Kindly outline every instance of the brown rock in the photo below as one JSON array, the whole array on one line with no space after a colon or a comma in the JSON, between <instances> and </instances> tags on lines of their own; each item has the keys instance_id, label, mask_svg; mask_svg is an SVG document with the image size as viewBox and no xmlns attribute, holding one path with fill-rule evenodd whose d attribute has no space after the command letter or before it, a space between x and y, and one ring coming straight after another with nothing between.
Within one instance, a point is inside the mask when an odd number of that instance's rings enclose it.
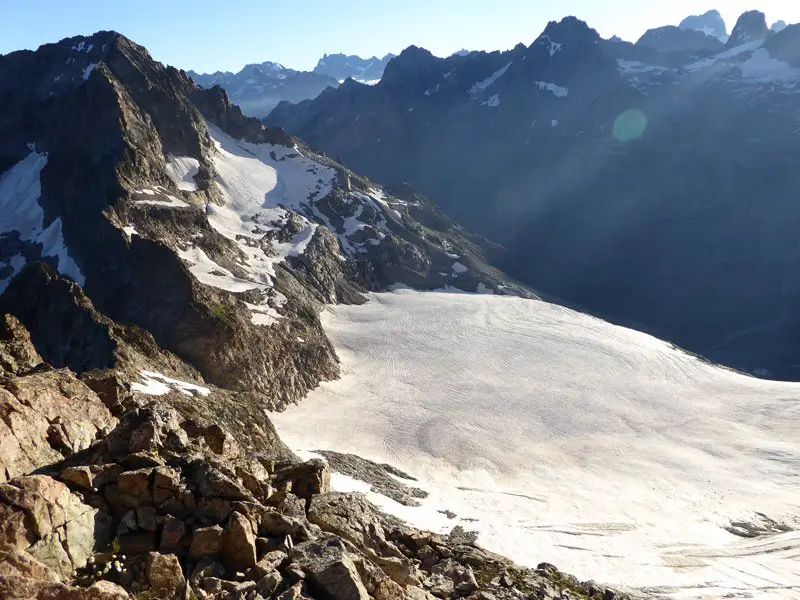
<instances>
[{"instance_id":1,"label":"brown rock","mask_svg":"<svg viewBox=\"0 0 800 600\"><path fill-rule=\"evenodd\" d=\"M233 476L223 472L221 469L206 463L196 464L193 473L193 478L195 486L200 496L207 498L221 498L229 500L251 500L252 496L243 486L235 480Z\"/></svg>"},{"instance_id":2,"label":"brown rock","mask_svg":"<svg viewBox=\"0 0 800 600\"><path fill-rule=\"evenodd\" d=\"M203 499L198 502L195 515L200 519L204 519L215 524L220 524L226 521L233 511L230 501L224 500L220 498L212 498L208 499Z\"/></svg>"},{"instance_id":3,"label":"brown rock","mask_svg":"<svg viewBox=\"0 0 800 600\"><path fill-rule=\"evenodd\" d=\"M120 536L121 551L126 554L137 555L146 554L156 549L156 538L155 534L147 531L136 531Z\"/></svg>"},{"instance_id":4,"label":"brown rock","mask_svg":"<svg viewBox=\"0 0 800 600\"><path fill-rule=\"evenodd\" d=\"M181 547L181 543L185 534L186 530L184 522L172 516L169 515L165 517L160 540L159 551L167 553L177 553Z\"/></svg>"},{"instance_id":5,"label":"brown rock","mask_svg":"<svg viewBox=\"0 0 800 600\"><path fill-rule=\"evenodd\" d=\"M0 389L0 466L0 483L62 460L66 456L87 448L101 433L110 430L117 422L95 394L66 370L46 372L36 372L4 381Z\"/></svg>"},{"instance_id":6,"label":"brown rock","mask_svg":"<svg viewBox=\"0 0 800 600\"><path fill-rule=\"evenodd\" d=\"M143 505L152 505L152 496L149 489L151 476L153 472L153 468L145 468L121 473L117 479L116 486L119 493L119 501L123 506L134 508Z\"/></svg>"},{"instance_id":7,"label":"brown rock","mask_svg":"<svg viewBox=\"0 0 800 600\"><path fill-rule=\"evenodd\" d=\"M147 578L150 584L152 591L165 600L178 597L183 594L186 587L186 583L179 560L174 554L162 554L155 552L150 552L147 557L146 572Z\"/></svg>"},{"instance_id":8,"label":"brown rock","mask_svg":"<svg viewBox=\"0 0 800 600\"><path fill-rule=\"evenodd\" d=\"M195 584L204 579L210 577L220 578L224 576L225 570L223 566L218 562L208 557L199 559L192 572L190 580L193 584Z\"/></svg>"},{"instance_id":9,"label":"brown rock","mask_svg":"<svg viewBox=\"0 0 800 600\"><path fill-rule=\"evenodd\" d=\"M159 466L154 469L153 480L153 489L152 494L154 503L158 505L175 496L180 486L180 472L175 469L164 466Z\"/></svg>"},{"instance_id":10,"label":"brown rock","mask_svg":"<svg viewBox=\"0 0 800 600\"><path fill-rule=\"evenodd\" d=\"M290 535L293 540L302 542L312 539L316 537L310 525L307 521L283 515L277 512L267 512L260 518L260 529L268 534L272 536L283 536Z\"/></svg>"},{"instance_id":11,"label":"brown rock","mask_svg":"<svg viewBox=\"0 0 800 600\"><path fill-rule=\"evenodd\" d=\"M136 508L136 520L140 529L147 531L154 532L157 530L156 513L156 509L153 507L145 506L141 506Z\"/></svg>"},{"instance_id":12,"label":"brown rock","mask_svg":"<svg viewBox=\"0 0 800 600\"><path fill-rule=\"evenodd\" d=\"M324 531L338 535L352 543L374 561L396 582L402 585L413 585L419 581L416 567L404 556L397 546L387 539L384 523L386 519L362 494L349 494L331 493L323 495L314 496L309 507L308 518L310 522L317 525Z\"/></svg>"},{"instance_id":13,"label":"brown rock","mask_svg":"<svg viewBox=\"0 0 800 600\"><path fill-rule=\"evenodd\" d=\"M309 500L316 494L328 494L331 490L331 475L329 466L327 462L319 459L313 459L304 463L296 464L285 464L279 466L275 475L275 483L278 487L287 482L291 482L291 491L301 498Z\"/></svg>"},{"instance_id":14,"label":"brown rock","mask_svg":"<svg viewBox=\"0 0 800 600\"><path fill-rule=\"evenodd\" d=\"M7 375L19 375L31 370L37 366L42 364L43 360L34 347L28 331L14 315L6 314L0 320L0 370Z\"/></svg>"},{"instance_id":15,"label":"brown rock","mask_svg":"<svg viewBox=\"0 0 800 600\"><path fill-rule=\"evenodd\" d=\"M212 424L204 429L202 433L204 439L209 448L214 452L219 455L227 457L234 456L240 452L238 445L227 432L225 432L218 424Z\"/></svg>"},{"instance_id":16,"label":"brown rock","mask_svg":"<svg viewBox=\"0 0 800 600\"><path fill-rule=\"evenodd\" d=\"M4 600L130 600L130 596L121 588L113 584L105 585L94 585L89 588L73 587L65 584L19 577L0 575L0 597Z\"/></svg>"},{"instance_id":17,"label":"brown rock","mask_svg":"<svg viewBox=\"0 0 800 600\"><path fill-rule=\"evenodd\" d=\"M279 571L288 560L288 555L282 551L277 550L269 552L262 558L258 562L247 574L248 579L258 582L261 578L274 571Z\"/></svg>"},{"instance_id":18,"label":"brown rock","mask_svg":"<svg viewBox=\"0 0 800 600\"><path fill-rule=\"evenodd\" d=\"M32 556L59 574L68 574L77 566L82 566L92 553L95 540L95 519L99 511L85 504L62 483L45 475L31 475L14 480L12 484L0 484L0 545L27 551Z\"/></svg>"},{"instance_id":19,"label":"brown rock","mask_svg":"<svg viewBox=\"0 0 800 600\"><path fill-rule=\"evenodd\" d=\"M15 576L31 578L46 581L58 581L58 575L51 569L37 560L27 552L9 547L0 548L0 576Z\"/></svg>"},{"instance_id":20,"label":"brown rock","mask_svg":"<svg viewBox=\"0 0 800 600\"><path fill-rule=\"evenodd\" d=\"M256 583L256 589L263 597L268 598L276 591L282 580L282 576L278 571L273 569L264 573Z\"/></svg>"},{"instance_id":21,"label":"brown rock","mask_svg":"<svg viewBox=\"0 0 800 600\"><path fill-rule=\"evenodd\" d=\"M196 560L200 558L209 556L213 557L219 555L223 548L223 529L216 525L212 527L201 528L194 531L188 554L190 560Z\"/></svg>"},{"instance_id":22,"label":"brown rock","mask_svg":"<svg viewBox=\"0 0 800 600\"><path fill-rule=\"evenodd\" d=\"M226 527L223 539L223 552L222 559L227 569L233 572L240 571L246 571L256 564L256 557L255 534L249 520L240 513L234 511Z\"/></svg>"}]
</instances>

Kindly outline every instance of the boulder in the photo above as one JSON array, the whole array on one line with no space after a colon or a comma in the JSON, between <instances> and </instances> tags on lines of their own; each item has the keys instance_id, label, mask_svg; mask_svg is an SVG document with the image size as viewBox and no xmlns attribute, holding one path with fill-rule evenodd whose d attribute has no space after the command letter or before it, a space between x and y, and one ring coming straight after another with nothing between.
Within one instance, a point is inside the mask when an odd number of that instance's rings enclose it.
<instances>
[{"instance_id":1,"label":"boulder","mask_svg":"<svg viewBox=\"0 0 800 600\"><path fill-rule=\"evenodd\" d=\"M230 572L247 571L256 564L256 554L255 533L249 520L239 512L233 512L223 534L223 548L222 561Z\"/></svg>"},{"instance_id":2,"label":"boulder","mask_svg":"<svg viewBox=\"0 0 800 600\"><path fill-rule=\"evenodd\" d=\"M448 558L435 565L433 569L433 574L439 574L451 580L456 591L466 593L470 593L478 589L478 585L471 567L469 565L463 566Z\"/></svg>"},{"instance_id":3,"label":"boulder","mask_svg":"<svg viewBox=\"0 0 800 600\"><path fill-rule=\"evenodd\" d=\"M188 556L190 560L196 560L203 557L214 557L219 555L223 548L223 530L221 526L216 525L211 527L196 529L193 534Z\"/></svg>"},{"instance_id":4,"label":"boulder","mask_svg":"<svg viewBox=\"0 0 800 600\"><path fill-rule=\"evenodd\" d=\"M0 466L0 483L52 464L89 447L99 435L114 427L116 420L92 391L67 371L63 371L34 372L21 377L14 377L0 383Z\"/></svg>"},{"instance_id":5,"label":"boulder","mask_svg":"<svg viewBox=\"0 0 800 600\"><path fill-rule=\"evenodd\" d=\"M145 468L121 473L117 479L116 485L118 493L117 502L122 506L131 508L135 508L144 505L152 505L153 498L150 489L150 480L154 470L151 468ZM106 495L106 497L113 506L115 502Z\"/></svg>"},{"instance_id":6,"label":"boulder","mask_svg":"<svg viewBox=\"0 0 800 600\"><path fill-rule=\"evenodd\" d=\"M164 519L159 546L159 551L164 552L179 552L183 539L186 532L186 528L183 521L168 514Z\"/></svg>"},{"instance_id":7,"label":"boulder","mask_svg":"<svg viewBox=\"0 0 800 600\"><path fill-rule=\"evenodd\" d=\"M146 575L151 587L151 590L156 593L158 598L163 598L164 600L176 598L183 593L186 587L186 583L179 560L175 555L171 554L166 555L155 552L150 552L147 557L146 570Z\"/></svg>"},{"instance_id":8,"label":"boulder","mask_svg":"<svg viewBox=\"0 0 800 600\"><path fill-rule=\"evenodd\" d=\"M71 484L83 489L93 491L98 491L107 485L116 481L122 469L119 465L112 463L108 464L73 466L67 467L62 470L60 474L61 480L66 483Z\"/></svg>"},{"instance_id":9,"label":"boulder","mask_svg":"<svg viewBox=\"0 0 800 600\"><path fill-rule=\"evenodd\" d=\"M380 513L362 494L330 493L313 497L308 512L308 520L325 531L340 536L353 544L381 567L385 573L400 585L417 585L419 581L418 570L405 556L394 543L388 540L384 525L389 526L389 519Z\"/></svg>"},{"instance_id":10,"label":"boulder","mask_svg":"<svg viewBox=\"0 0 800 600\"><path fill-rule=\"evenodd\" d=\"M153 476L153 487L152 492L153 502L158 506L169 499L174 497L178 491L180 486L180 472L175 469L164 466L159 466L154 469Z\"/></svg>"},{"instance_id":11,"label":"boulder","mask_svg":"<svg viewBox=\"0 0 800 600\"><path fill-rule=\"evenodd\" d=\"M292 463L279 465L275 475L275 483L278 488L283 484L290 482L292 492L303 499L310 500L314 495L327 493L331 491L331 473L327 462L319 459L313 459L303 463Z\"/></svg>"},{"instance_id":12,"label":"boulder","mask_svg":"<svg viewBox=\"0 0 800 600\"><path fill-rule=\"evenodd\" d=\"M324 539L306 542L296 545L292 550L290 557L293 565L297 566L306 574L310 591L316 596L341 600L369 600L369 594L359 576L357 567L353 559L354 555L348 551L344 542L335 536L330 536Z\"/></svg>"},{"instance_id":13,"label":"boulder","mask_svg":"<svg viewBox=\"0 0 800 600\"><path fill-rule=\"evenodd\" d=\"M62 483L45 475L29 475L0 486L0 546L27 552L33 557L60 575L69 575L73 569L83 566L92 554L96 536L96 520L99 510L85 504ZM108 533L102 532L101 538Z\"/></svg>"}]
</instances>

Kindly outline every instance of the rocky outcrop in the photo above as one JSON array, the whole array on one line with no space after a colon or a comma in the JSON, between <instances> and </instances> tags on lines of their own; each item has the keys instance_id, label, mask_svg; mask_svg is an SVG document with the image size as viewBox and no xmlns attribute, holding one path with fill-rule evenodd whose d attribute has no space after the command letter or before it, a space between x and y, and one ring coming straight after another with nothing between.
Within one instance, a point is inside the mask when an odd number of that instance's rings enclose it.
<instances>
[{"instance_id":1,"label":"rocky outcrop","mask_svg":"<svg viewBox=\"0 0 800 600\"><path fill-rule=\"evenodd\" d=\"M437 536L415 530L379 512L363 495L331 493L329 465L322 460L298 461L280 444L252 443L262 438L232 435L222 421L197 421L171 405L167 397L155 400L136 392L129 394L114 417L94 392L67 369L56 370L43 363L21 376L11 373L30 356L25 329L6 318L17 342L9 353L9 369L0 380L9 400L2 396L27 463L9 450L7 439L0 446L7 481L0 484L0 598L124 600L129 597L171 599L305 598L323 600L422 600L460 598L563 598L606 600L625 597L592 584L583 584L546 565L535 571L520 568L475 546L468 535ZM58 426L63 445L36 450L35 434L51 421Z\"/></svg>"},{"instance_id":2,"label":"rocky outcrop","mask_svg":"<svg viewBox=\"0 0 800 600\"><path fill-rule=\"evenodd\" d=\"M53 463L86 449L115 426L116 420L98 396L70 372L53 370L41 363L31 346L28 334L13 317L7 316L5 322L14 332L15 340L2 348L6 375L18 375L20 370L26 372L20 376L0 379L0 482L5 482ZM44 368L33 371L28 368L32 364Z\"/></svg>"},{"instance_id":3,"label":"rocky outcrop","mask_svg":"<svg viewBox=\"0 0 800 600\"><path fill-rule=\"evenodd\" d=\"M115 369L122 383L134 383L141 371L177 374L180 380L207 381L237 394L238 421L264 407L279 409L302 398L310 389L339 375L337 358L321 327L317 313L325 303L364 301L363 292L399 283L434 289L452 285L474 292L481 285L500 292L500 284L526 295L527 291L487 265L479 244L444 218L438 231L425 216L435 211L428 203L410 202L393 197L297 139L243 115L221 88L201 89L183 72L156 62L144 48L112 31L0 56L0 173L10 172L8 185L0 187L0 206L25 204L26 223L4 222L0 229L0 313L13 313L31 332L33 344L45 361L92 379L87 373ZM237 159L254 148L247 144L259 144L260 170L277 174L277 186L256 177ZM453 253L463 254L467 272L453 271ZM249 181L247 186L225 184L226 176L234 182Z\"/></svg>"}]
</instances>

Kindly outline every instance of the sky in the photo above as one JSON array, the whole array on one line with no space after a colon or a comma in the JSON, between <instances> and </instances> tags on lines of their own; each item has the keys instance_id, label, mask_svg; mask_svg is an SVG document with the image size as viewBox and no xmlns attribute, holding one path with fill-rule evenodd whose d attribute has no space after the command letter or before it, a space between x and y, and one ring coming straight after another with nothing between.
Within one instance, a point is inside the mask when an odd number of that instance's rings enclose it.
<instances>
[{"instance_id":1,"label":"sky","mask_svg":"<svg viewBox=\"0 0 800 600\"><path fill-rule=\"evenodd\" d=\"M421 46L442 57L459 50L505 50L521 42L529 46L549 22L572 14L583 19L607 38L614 34L633 42L648 28L669 24L677 25L684 17L716 8L723 14L730 31L741 13L755 8L766 13L769 25L780 18L790 23L800 22L800 0L671 0L667 2L645 2L638 0L225 0L0 0L0 54L22 49L34 49L44 43L112 28L148 48L155 59L183 69L204 72L220 70L239 71L245 64L274 61L295 69L311 70L324 53L342 52L364 56L396 54L409 45Z\"/></svg>"}]
</instances>

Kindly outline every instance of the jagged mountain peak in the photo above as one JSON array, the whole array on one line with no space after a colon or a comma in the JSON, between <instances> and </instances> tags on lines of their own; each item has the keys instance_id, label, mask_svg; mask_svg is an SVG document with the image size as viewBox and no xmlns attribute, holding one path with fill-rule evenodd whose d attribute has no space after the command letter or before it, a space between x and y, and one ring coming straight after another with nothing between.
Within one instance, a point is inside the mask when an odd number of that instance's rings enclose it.
<instances>
[{"instance_id":1,"label":"jagged mountain peak","mask_svg":"<svg viewBox=\"0 0 800 600\"><path fill-rule=\"evenodd\" d=\"M679 24L679 28L685 30L693 30L702 32L706 35L715 37L725 42L728 38L727 26L722 16L718 10L712 9L701 15L692 15L686 18Z\"/></svg>"},{"instance_id":2,"label":"jagged mountain peak","mask_svg":"<svg viewBox=\"0 0 800 600\"><path fill-rule=\"evenodd\" d=\"M770 30L776 33L778 33L784 30L788 25L784 20L777 20L770 28Z\"/></svg>"},{"instance_id":3,"label":"jagged mountain peak","mask_svg":"<svg viewBox=\"0 0 800 600\"><path fill-rule=\"evenodd\" d=\"M359 291L401 281L419 288L464 285L470 292L496 279L480 257L485 249L425 201L402 201L282 131L243 115L221 87L200 88L181 71L154 61L145 49L119 36L91 77L50 97L53 75L74 69L68 59L74 41L35 52L0 56L0 192L0 211L12 217L0 220L0 284L2 309L35 318L30 299L48 294L28 288L37 280L48 290L55 279L69 277L79 284L98 312L110 319L138 326L220 386L249 390L275 407L301 396L321 379L336 376L336 360L315 316L321 302L362 302ZM72 318L54 304L38 316L40 336L58 335L55 322ZM102 367L114 357L96 357L76 348L68 365L79 370ZM59 273L43 280L20 275L42 260ZM454 250L462 259L468 270L452 271ZM479 263L487 267L485 278L475 279ZM69 342L39 339L46 347Z\"/></svg>"},{"instance_id":4,"label":"jagged mountain peak","mask_svg":"<svg viewBox=\"0 0 800 600\"><path fill-rule=\"evenodd\" d=\"M341 81L350 78L363 82L373 82L381 79L386 66L396 55L387 54L381 58L374 56L366 59L356 55L346 55L342 53L330 54L325 53L312 72L331 77Z\"/></svg>"},{"instance_id":5,"label":"jagged mountain peak","mask_svg":"<svg viewBox=\"0 0 800 600\"><path fill-rule=\"evenodd\" d=\"M539 38L546 36L555 42L561 43L587 41L593 42L599 40L600 36L596 30L592 28L584 21L574 16L568 16L558 21L550 21Z\"/></svg>"},{"instance_id":6,"label":"jagged mountain peak","mask_svg":"<svg viewBox=\"0 0 800 600\"><path fill-rule=\"evenodd\" d=\"M445 60L434 56L429 50L413 45L405 49L388 63L381 79L381 84L387 86L395 86L408 85L415 89L421 88L426 89L435 83L440 71L439 65Z\"/></svg>"},{"instance_id":7,"label":"jagged mountain peak","mask_svg":"<svg viewBox=\"0 0 800 600\"><path fill-rule=\"evenodd\" d=\"M767 23L765 14L761 11L754 10L743 13L739 18L725 47L732 48L747 43L765 39L770 32Z\"/></svg>"}]
</instances>

